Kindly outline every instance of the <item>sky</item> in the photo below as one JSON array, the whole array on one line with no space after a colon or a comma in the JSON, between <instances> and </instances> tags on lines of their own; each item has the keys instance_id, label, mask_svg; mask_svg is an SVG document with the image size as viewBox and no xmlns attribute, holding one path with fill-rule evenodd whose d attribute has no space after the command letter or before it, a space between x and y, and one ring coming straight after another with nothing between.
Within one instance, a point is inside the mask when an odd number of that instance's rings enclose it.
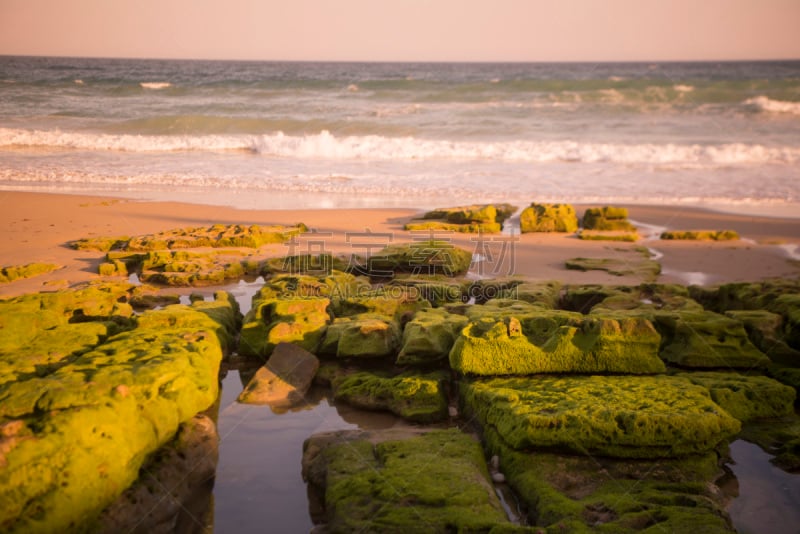
<instances>
[{"instance_id":1,"label":"sky","mask_svg":"<svg viewBox=\"0 0 800 534\"><path fill-rule=\"evenodd\" d=\"M800 59L800 0L0 0L0 54L108 57L281 60L382 61L646 61L766 59Z\"/></svg>"}]
</instances>

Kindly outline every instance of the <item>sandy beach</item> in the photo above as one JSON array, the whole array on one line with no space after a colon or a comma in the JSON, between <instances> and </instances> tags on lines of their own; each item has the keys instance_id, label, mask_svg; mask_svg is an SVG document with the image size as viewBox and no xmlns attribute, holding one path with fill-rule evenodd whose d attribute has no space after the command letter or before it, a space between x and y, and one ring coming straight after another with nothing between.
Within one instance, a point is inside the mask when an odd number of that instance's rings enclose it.
<instances>
[{"instance_id":1,"label":"sandy beach","mask_svg":"<svg viewBox=\"0 0 800 534\"><path fill-rule=\"evenodd\" d=\"M104 257L104 253L72 250L67 243L85 237L142 235L170 229L215 224L293 224L302 222L318 234L299 242L293 251L285 244L264 246L258 253L266 257L297 253L326 251L338 254L371 254L387 244L426 238L426 234L403 231L403 224L420 213L412 209L284 210L240 210L228 207L169 202L135 201L103 197L15 192L3 192L0 196L0 265L7 266L38 262L56 263L64 267L49 274L0 285L0 295L7 296L62 287L97 278L97 267ZM611 258L634 262L641 258L640 247L647 247L663 267L658 282L706 284L800 276L798 248L800 244L800 219L776 218L715 212L692 208L649 206L629 206L630 219L638 225L643 236L636 244L580 240L572 235L554 234L494 235L481 240L475 235L436 232L434 236L488 257L486 263L475 266L473 274L489 278L514 275L536 280L560 280L567 283L635 284L643 281L634 275L617 276L601 271L569 271L564 266L565 260L576 257ZM664 241L656 238L662 229L726 229L738 231L742 240L723 242ZM588 206L576 206L579 215Z\"/></svg>"}]
</instances>

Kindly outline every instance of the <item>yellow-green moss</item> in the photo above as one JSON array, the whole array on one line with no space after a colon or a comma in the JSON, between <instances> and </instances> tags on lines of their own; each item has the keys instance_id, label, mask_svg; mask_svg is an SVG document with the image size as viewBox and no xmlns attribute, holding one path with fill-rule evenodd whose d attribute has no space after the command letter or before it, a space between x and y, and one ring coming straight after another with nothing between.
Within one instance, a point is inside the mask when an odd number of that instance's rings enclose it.
<instances>
[{"instance_id":1,"label":"yellow-green moss","mask_svg":"<svg viewBox=\"0 0 800 534\"><path fill-rule=\"evenodd\" d=\"M520 215L520 233L543 232L575 232L578 228L578 220L573 206L569 204L548 204L532 203L529 207L525 208Z\"/></svg>"},{"instance_id":2,"label":"yellow-green moss","mask_svg":"<svg viewBox=\"0 0 800 534\"><path fill-rule=\"evenodd\" d=\"M580 231L577 235L579 239L583 240L604 241L633 242L638 240L639 236L635 229L629 230L617 231L585 230Z\"/></svg>"},{"instance_id":3,"label":"yellow-green moss","mask_svg":"<svg viewBox=\"0 0 800 534\"><path fill-rule=\"evenodd\" d=\"M54 271L62 267L56 264L40 263L30 263L25 265L15 266L7 266L0 269L0 283L7 283L19 279L29 278Z\"/></svg>"},{"instance_id":4,"label":"yellow-green moss","mask_svg":"<svg viewBox=\"0 0 800 534\"><path fill-rule=\"evenodd\" d=\"M733 531L724 509L724 503L713 483L721 474L715 452L680 459L634 460L615 460L596 456L574 455L561 455L538 451L534 454L516 451L507 446L492 428L485 428L484 439L489 454L499 456L500 468L517 496L527 509L533 532L572 533L604 532L615 533L656 532L696 532L728 533Z\"/></svg>"},{"instance_id":5,"label":"yellow-green moss","mask_svg":"<svg viewBox=\"0 0 800 534\"><path fill-rule=\"evenodd\" d=\"M463 374L485 376L510 375L525 375L537 373L620 373L643 374L664 372L665 367L658 357L660 337L648 320L635 318L577 318L571 312L542 311L533 314L500 318L485 317L475 320L463 329L449 355L451 368Z\"/></svg>"},{"instance_id":6,"label":"yellow-green moss","mask_svg":"<svg viewBox=\"0 0 800 534\"><path fill-rule=\"evenodd\" d=\"M510 447L517 450L544 449L627 458L653 458L674 457L707 452L740 431L740 423L711 400L706 389L680 377L575 376L566 378L545 377L480 379L462 384L461 397L466 413L476 416L483 427L493 427Z\"/></svg>"},{"instance_id":7,"label":"yellow-green moss","mask_svg":"<svg viewBox=\"0 0 800 534\"><path fill-rule=\"evenodd\" d=\"M664 240L690 240L713 241L720 241L739 240L740 238L737 232L730 230L674 230L662 232L660 238Z\"/></svg>"},{"instance_id":8,"label":"yellow-green moss","mask_svg":"<svg viewBox=\"0 0 800 534\"><path fill-rule=\"evenodd\" d=\"M443 308L420 310L411 321L406 324L402 337L402 347L395 362L399 365L428 365L446 362L456 338L468 321L466 317L449 313Z\"/></svg>"},{"instance_id":9,"label":"yellow-green moss","mask_svg":"<svg viewBox=\"0 0 800 534\"><path fill-rule=\"evenodd\" d=\"M322 518L330 532L413 532L426 533L457 532L487 532L494 526L509 523L490 482L480 446L475 440L456 429L432 431L420 436L403 439L392 434L364 433L342 433L312 436L304 445L303 473L312 489L324 494L324 513Z\"/></svg>"},{"instance_id":10,"label":"yellow-green moss","mask_svg":"<svg viewBox=\"0 0 800 534\"><path fill-rule=\"evenodd\" d=\"M599 208L589 208L585 211L583 219L583 229L588 230L611 231L622 232L635 232L636 228L627 220L629 211L625 208L606 206Z\"/></svg>"},{"instance_id":11,"label":"yellow-green moss","mask_svg":"<svg viewBox=\"0 0 800 534\"><path fill-rule=\"evenodd\" d=\"M794 402L796 398L796 393L794 389L777 381L764 376L747 376L735 373L715 372L694 372L692 373L682 373L678 375L708 389L712 400L741 422L748 422L756 419L785 417L794 414Z\"/></svg>"},{"instance_id":12,"label":"yellow-green moss","mask_svg":"<svg viewBox=\"0 0 800 534\"><path fill-rule=\"evenodd\" d=\"M319 354L324 355L329 355L341 358L381 358L392 357L397 353L400 335L400 329L391 317L369 313L344 317L338 317L327 327L324 338L319 346Z\"/></svg>"},{"instance_id":13,"label":"yellow-green moss","mask_svg":"<svg viewBox=\"0 0 800 534\"><path fill-rule=\"evenodd\" d=\"M42 369L37 375L18 375L18 379L0 384L0 425L4 442L0 454L0 530L11 532L76 532L89 530L96 515L136 479L147 456L172 438L180 424L210 406L218 396L218 374L222 351L218 330L230 331L210 318L211 314L183 306L140 315L135 328L104 339L108 323L65 323L81 309L84 322L116 310L113 285L62 294L39 295L11 302L19 309L32 304L52 304L52 308L39 308L44 317L33 325L40 331L55 321L57 329L97 326L96 337L57 366ZM24 336L13 336L12 344L24 341L13 364L23 371L28 364ZM235 314L228 299L220 297L218 306L226 308L228 316Z\"/></svg>"},{"instance_id":14,"label":"yellow-green moss","mask_svg":"<svg viewBox=\"0 0 800 534\"><path fill-rule=\"evenodd\" d=\"M393 273L438 274L453 276L466 273L472 261L472 253L453 245L449 241L436 240L410 242L390 245L370 257L366 268L371 276L386 276L391 277Z\"/></svg>"},{"instance_id":15,"label":"yellow-green moss","mask_svg":"<svg viewBox=\"0 0 800 534\"><path fill-rule=\"evenodd\" d=\"M409 421L428 423L446 419L448 415L447 390L448 374L444 372L436 372L425 374L404 373L396 376L383 375L369 372L358 372L350 374L344 374L331 381L335 399L363 409L372 410L387 410Z\"/></svg>"},{"instance_id":16,"label":"yellow-green moss","mask_svg":"<svg viewBox=\"0 0 800 534\"><path fill-rule=\"evenodd\" d=\"M770 363L768 358L751 343L741 321L710 312L678 311L665 311L655 313L655 325L663 339L660 355L665 361L682 367L701 368L738 368L747 369L764 368Z\"/></svg>"}]
</instances>

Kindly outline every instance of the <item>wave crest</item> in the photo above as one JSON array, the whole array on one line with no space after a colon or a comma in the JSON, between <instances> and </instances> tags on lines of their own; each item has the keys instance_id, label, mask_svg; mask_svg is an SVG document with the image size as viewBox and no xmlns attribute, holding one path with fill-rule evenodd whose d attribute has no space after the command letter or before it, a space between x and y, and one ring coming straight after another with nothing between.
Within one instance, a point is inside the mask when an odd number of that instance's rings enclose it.
<instances>
[{"instance_id":1,"label":"wave crest","mask_svg":"<svg viewBox=\"0 0 800 534\"><path fill-rule=\"evenodd\" d=\"M759 111L778 113L785 113L789 114L800 115L800 102L791 102L787 101L773 100L765 96L758 96L746 100L744 104L754 108Z\"/></svg>"},{"instance_id":2,"label":"wave crest","mask_svg":"<svg viewBox=\"0 0 800 534\"><path fill-rule=\"evenodd\" d=\"M270 157L345 160L375 160L410 161L431 159L468 161L473 160L542 163L557 162L674 165L691 168L751 164L791 164L800 161L800 146L770 147L758 144L731 143L714 145L641 143L637 144L580 142L567 140L555 141L463 141L428 139L412 137L388 137L376 135L336 137L326 130L314 135L291 136L282 133L255 135L236 134L226 135L140 135L43 131L0 128L0 147L37 147L105 151L148 152L203 151L245 151Z\"/></svg>"}]
</instances>

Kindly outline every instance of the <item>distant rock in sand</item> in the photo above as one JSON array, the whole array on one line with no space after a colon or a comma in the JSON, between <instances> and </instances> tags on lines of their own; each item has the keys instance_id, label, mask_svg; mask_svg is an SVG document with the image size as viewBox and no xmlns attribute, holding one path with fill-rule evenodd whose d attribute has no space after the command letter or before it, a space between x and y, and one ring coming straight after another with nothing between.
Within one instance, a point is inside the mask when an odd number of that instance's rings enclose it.
<instances>
[{"instance_id":1,"label":"distant rock in sand","mask_svg":"<svg viewBox=\"0 0 800 534\"><path fill-rule=\"evenodd\" d=\"M238 398L238 402L250 404L267 404L274 407L287 407L300 401L310 386L319 367L319 361L313 354L298 346L288 343L278 343L267 363L258 370Z\"/></svg>"}]
</instances>

